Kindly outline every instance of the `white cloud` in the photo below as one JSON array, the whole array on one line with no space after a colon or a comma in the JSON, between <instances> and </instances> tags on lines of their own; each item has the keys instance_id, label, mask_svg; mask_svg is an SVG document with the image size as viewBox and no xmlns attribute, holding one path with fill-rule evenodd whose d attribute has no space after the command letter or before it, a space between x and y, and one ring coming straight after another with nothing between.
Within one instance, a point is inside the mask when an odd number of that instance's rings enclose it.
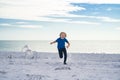
<instances>
[{"instance_id":1,"label":"white cloud","mask_svg":"<svg viewBox=\"0 0 120 80\"><path fill-rule=\"evenodd\" d=\"M16 22L16 24L26 24L28 22Z\"/></svg>"},{"instance_id":2,"label":"white cloud","mask_svg":"<svg viewBox=\"0 0 120 80\"><path fill-rule=\"evenodd\" d=\"M80 24L93 25L99 25L101 23L94 22L82 21L68 21L68 23Z\"/></svg>"},{"instance_id":3,"label":"white cloud","mask_svg":"<svg viewBox=\"0 0 120 80\"><path fill-rule=\"evenodd\" d=\"M83 15L82 17L89 18L98 19L105 22L120 22L120 19L116 19L108 17L102 16L87 16ZM80 15L80 17L81 17L81 16Z\"/></svg>"},{"instance_id":4,"label":"white cloud","mask_svg":"<svg viewBox=\"0 0 120 80\"><path fill-rule=\"evenodd\" d=\"M0 17L3 18L21 19L30 20L38 20L42 21L43 18L48 19L46 18L45 17L45 16L56 15L65 15L69 14L68 12L72 11L81 10L85 10L85 8L76 6L73 6L68 2L64 0L53 0L55 1L47 0L11 0L13 1L7 0L0 0L0 3L3 4L8 4L6 5L2 5L4 6L0 7Z\"/></svg>"},{"instance_id":5,"label":"white cloud","mask_svg":"<svg viewBox=\"0 0 120 80\"><path fill-rule=\"evenodd\" d=\"M26 28L42 28L43 26L38 25L40 26L36 25L20 25L17 27Z\"/></svg>"},{"instance_id":6,"label":"white cloud","mask_svg":"<svg viewBox=\"0 0 120 80\"><path fill-rule=\"evenodd\" d=\"M7 23L4 23L0 24L2 26L10 26L12 25Z\"/></svg>"},{"instance_id":7,"label":"white cloud","mask_svg":"<svg viewBox=\"0 0 120 80\"><path fill-rule=\"evenodd\" d=\"M78 18L76 17L82 18L86 18L97 19L101 21L108 22L120 22L120 19L116 19L108 17L102 16L92 16L80 15L68 14L70 15L67 15L63 16L64 15L57 16L59 15L54 15L54 17L75 17ZM77 20L76 23L78 22Z\"/></svg>"},{"instance_id":8,"label":"white cloud","mask_svg":"<svg viewBox=\"0 0 120 80\"><path fill-rule=\"evenodd\" d=\"M108 17L102 16L90 16L80 15L82 16L77 16L79 17L90 18L97 19L101 21L108 22L120 22L120 19L116 19Z\"/></svg>"},{"instance_id":9,"label":"white cloud","mask_svg":"<svg viewBox=\"0 0 120 80\"><path fill-rule=\"evenodd\" d=\"M105 10L110 11L112 10L112 8L108 8Z\"/></svg>"},{"instance_id":10,"label":"white cloud","mask_svg":"<svg viewBox=\"0 0 120 80\"><path fill-rule=\"evenodd\" d=\"M101 21L108 22L120 22L120 19L116 19L108 17L97 16L99 17L95 17L93 18L100 19Z\"/></svg>"},{"instance_id":11,"label":"white cloud","mask_svg":"<svg viewBox=\"0 0 120 80\"><path fill-rule=\"evenodd\" d=\"M110 22L120 22L120 19L116 19L110 18L107 18L103 19L103 21Z\"/></svg>"},{"instance_id":12,"label":"white cloud","mask_svg":"<svg viewBox=\"0 0 120 80\"><path fill-rule=\"evenodd\" d=\"M68 13L72 11L83 10L87 10L83 7L80 7L71 5L70 3L96 3L101 4L106 3L110 4L112 3L116 4L120 3L120 1L118 0L108 0L110 1L104 0L98 0L100 1L96 0L51 0L53 1L49 0L11 0L13 1L9 0L0 0L1 7L0 8L0 18L18 19L29 20L43 21L58 22L67 22L71 23L69 21L70 21L69 19L49 18L46 16L57 16L61 17L59 16L68 17L73 17L92 18L99 19L106 22L119 22L119 20L114 19L106 17L87 16L83 15L75 15ZM83 22L73 21L72 23L79 23L83 24L84 22L84 24L93 23L94 25L94 22L89 22L81 21ZM18 22L18 24L25 24L22 22Z\"/></svg>"},{"instance_id":13,"label":"white cloud","mask_svg":"<svg viewBox=\"0 0 120 80\"><path fill-rule=\"evenodd\" d=\"M86 3L99 4L120 4L120 0L108 0L110 1L106 0L65 0L67 1L77 3Z\"/></svg>"},{"instance_id":14,"label":"white cloud","mask_svg":"<svg viewBox=\"0 0 120 80\"><path fill-rule=\"evenodd\" d=\"M22 25L24 24L20 25L17 25L5 23L1 23L0 26L10 27L14 27L27 28L43 28L43 26L41 25Z\"/></svg>"},{"instance_id":15,"label":"white cloud","mask_svg":"<svg viewBox=\"0 0 120 80\"><path fill-rule=\"evenodd\" d=\"M116 30L120 30L120 27L117 27Z\"/></svg>"}]
</instances>

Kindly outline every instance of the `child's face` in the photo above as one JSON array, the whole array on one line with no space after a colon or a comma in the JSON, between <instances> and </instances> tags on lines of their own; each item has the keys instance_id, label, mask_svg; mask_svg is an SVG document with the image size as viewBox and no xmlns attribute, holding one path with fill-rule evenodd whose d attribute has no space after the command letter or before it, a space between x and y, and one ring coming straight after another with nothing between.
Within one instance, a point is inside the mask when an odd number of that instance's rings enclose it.
<instances>
[{"instance_id":1,"label":"child's face","mask_svg":"<svg viewBox=\"0 0 120 80\"><path fill-rule=\"evenodd\" d=\"M64 33L60 35L61 38L65 38L66 36Z\"/></svg>"}]
</instances>

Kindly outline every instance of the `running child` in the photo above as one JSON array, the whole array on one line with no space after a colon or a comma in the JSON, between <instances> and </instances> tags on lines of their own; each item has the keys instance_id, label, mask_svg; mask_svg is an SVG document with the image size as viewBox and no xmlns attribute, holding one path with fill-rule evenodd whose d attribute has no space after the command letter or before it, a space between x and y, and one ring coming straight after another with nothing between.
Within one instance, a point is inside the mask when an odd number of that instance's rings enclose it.
<instances>
[{"instance_id":1,"label":"running child","mask_svg":"<svg viewBox=\"0 0 120 80\"><path fill-rule=\"evenodd\" d=\"M66 47L68 48L69 48L70 44L68 40L66 39L67 35L65 32L61 32L60 35L60 37L54 41L49 44L52 44L57 43L57 46L60 59L61 57L62 59L64 55L64 60L63 64L65 64L66 66L67 62L66 64L67 58L67 53ZM65 43L67 43L67 46L66 46L65 48Z\"/></svg>"}]
</instances>

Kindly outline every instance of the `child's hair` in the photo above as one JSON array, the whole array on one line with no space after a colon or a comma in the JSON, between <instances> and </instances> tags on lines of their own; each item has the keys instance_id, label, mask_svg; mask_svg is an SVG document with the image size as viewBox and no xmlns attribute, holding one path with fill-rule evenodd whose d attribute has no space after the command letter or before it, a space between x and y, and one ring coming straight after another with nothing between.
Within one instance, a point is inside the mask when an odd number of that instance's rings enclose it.
<instances>
[{"instance_id":1,"label":"child's hair","mask_svg":"<svg viewBox=\"0 0 120 80\"><path fill-rule=\"evenodd\" d=\"M62 36L60 35L65 34L65 37L67 37L67 34L65 32L61 32L59 36Z\"/></svg>"}]
</instances>

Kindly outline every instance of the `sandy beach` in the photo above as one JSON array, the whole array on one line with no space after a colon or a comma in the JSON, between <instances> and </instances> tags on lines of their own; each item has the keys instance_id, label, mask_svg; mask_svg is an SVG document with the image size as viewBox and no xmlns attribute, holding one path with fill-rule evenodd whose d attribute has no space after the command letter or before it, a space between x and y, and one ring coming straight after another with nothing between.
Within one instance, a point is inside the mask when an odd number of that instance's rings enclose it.
<instances>
[{"instance_id":1,"label":"sandy beach","mask_svg":"<svg viewBox=\"0 0 120 80\"><path fill-rule=\"evenodd\" d=\"M0 0L0 80L120 80L120 0Z\"/></svg>"},{"instance_id":2,"label":"sandy beach","mask_svg":"<svg viewBox=\"0 0 120 80\"><path fill-rule=\"evenodd\" d=\"M62 60L60 60L57 53L51 53L35 52L31 53L33 54L29 54L22 52L0 52L0 80L120 80L120 54L95 54L77 53L70 53L68 54L68 58L67 65L63 65Z\"/></svg>"}]
</instances>

